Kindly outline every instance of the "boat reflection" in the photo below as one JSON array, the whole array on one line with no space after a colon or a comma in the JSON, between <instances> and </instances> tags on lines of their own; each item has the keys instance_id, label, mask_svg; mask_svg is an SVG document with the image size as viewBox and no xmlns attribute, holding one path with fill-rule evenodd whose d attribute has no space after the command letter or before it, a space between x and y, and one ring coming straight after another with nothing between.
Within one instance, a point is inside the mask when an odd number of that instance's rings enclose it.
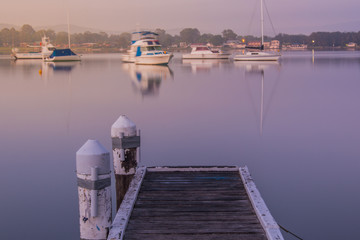
<instances>
[{"instance_id":1,"label":"boat reflection","mask_svg":"<svg viewBox=\"0 0 360 240\"><path fill-rule=\"evenodd\" d=\"M254 109L256 119L260 119L258 123L260 136L263 136L263 131L264 121L267 113L270 107L276 87L277 83L276 79L275 82L275 85L272 86L272 89L267 96L267 101L265 101L265 72L269 72L274 69L279 69L280 65L278 62L268 62L244 61L240 62L234 62L235 65L245 70L245 80L247 84L249 96ZM266 81L267 88L271 87L271 83L274 83L273 79L269 79L269 81ZM260 99L260 104L256 102L259 101L254 99ZM256 89L253 93L251 89Z\"/></svg>"},{"instance_id":2,"label":"boat reflection","mask_svg":"<svg viewBox=\"0 0 360 240\"><path fill-rule=\"evenodd\" d=\"M234 65L237 67L239 67L245 70L246 73L260 73L267 69L275 68L279 68L281 66L279 62L277 61L271 61L267 62L263 61L234 61Z\"/></svg>"},{"instance_id":3,"label":"boat reflection","mask_svg":"<svg viewBox=\"0 0 360 240\"><path fill-rule=\"evenodd\" d=\"M165 80L169 78L173 78L174 75L172 71L168 66L160 65L138 65L131 63L123 63L122 66L125 71L127 71L131 78L134 88L138 92L143 96L157 96L159 93L159 91L162 80Z\"/></svg>"},{"instance_id":4,"label":"boat reflection","mask_svg":"<svg viewBox=\"0 0 360 240\"><path fill-rule=\"evenodd\" d=\"M31 60L19 61L12 61L12 64L16 66L18 68L22 68L25 70L31 70L35 69L39 71L40 69L42 73L51 71L56 72L69 72L73 70L78 64L81 64L78 62L44 62L38 59L33 60L32 58Z\"/></svg>"},{"instance_id":5,"label":"boat reflection","mask_svg":"<svg viewBox=\"0 0 360 240\"><path fill-rule=\"evenodd\" d=\"M41 62L39 73L44 80L46 81L50 79L55 75L60 75L64 74L70 78L70 72L74 70L73 69L77 67L77 65L81 64L81 62Z\"/></svg>"},{"instance_id":6,"label":"boat reflection","mask_svg":"<svg viewBox=\"0 0 360 240\"><path fill-rule=\"evenodd\" d=\"M183 66L186 68L192 69L191 70L191 72L195 74L200 73L209 72L212 70L210 69L219 68L225 64L229 64L229 60L227 59L182 59Z\"/></svg>"},{"instance_id":7,"label":"boat reflection","mask_svg":"<svg viewBox=\"0 0 360 240\"><path fill-rule=\"evenodd\" d=\"M55 72L69 72L73 70L77 65L82 64L79 62L45 62L44 61L43 66L45 65L50 68Z\"/></svg>"}]
</instances>

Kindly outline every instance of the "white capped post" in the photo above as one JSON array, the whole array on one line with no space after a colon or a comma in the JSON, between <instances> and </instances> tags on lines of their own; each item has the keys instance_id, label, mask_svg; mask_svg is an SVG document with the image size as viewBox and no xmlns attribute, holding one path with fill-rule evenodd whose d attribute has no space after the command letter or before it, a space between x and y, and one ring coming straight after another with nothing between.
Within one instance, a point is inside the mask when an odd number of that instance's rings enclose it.
<instances>
[{"instance_id":1,"label":"white capped post","mask_svg":"<svg viewBox=\"0 0 360 240\"><path fill-rule=\"evenodd\" d=\"M130 120L127 116L121 115L111 127L112 147L113 151L114 171L115 175L116 183L117 209L119 209L121 203L125 195L131 181L136 171L136 168L138 164L138 158L137 149L140 145L140 135L138 137L135 123Z\"/></svg>"},{"instance_id":2,"label":"white capped post","mask_svg":"<svg viewBox=\"0 0 360 240\"><path fill-rule=\"evenodd\" d=\"M83 240L99 240L106 239L108 234L112 219L111 200L111 188L110 153L96 140L88 140L76 153L76 167L78 187L80 221L80 238Z\"/></svg>"}]
</instances>

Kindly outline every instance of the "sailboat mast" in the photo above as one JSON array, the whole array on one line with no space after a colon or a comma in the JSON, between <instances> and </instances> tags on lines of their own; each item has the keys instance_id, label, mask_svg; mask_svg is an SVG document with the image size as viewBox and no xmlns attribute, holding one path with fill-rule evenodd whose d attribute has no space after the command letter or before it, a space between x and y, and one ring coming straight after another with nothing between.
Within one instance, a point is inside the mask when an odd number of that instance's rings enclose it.
<instances>
[{"instance_id":1,"label":"sailboat mast","mask_svg":"<svg viewBox=\"0 0 360 240\"><path fill-rule=\"evenodd\" d=\"M261 4L261 47L263 46L264 40L264 23L263 8L263 0L260 0Z\"/></svg>"},{"instance_id":2,"label":"sailboat mast","mask_svg":"<svg viewBox=\"0 0 360 240\"><path fill-rule=\"evenodd\" d=\"M67 12L67 16L68 30L68 40L69 50L71 48L70 45L71 47L70 40L70 32L69 17L69 11Z\"/></svg>"},{"instance_id":3,"label":"sailboat mast","mask_svg":"<svg viewBox=\"0 0 360 240\"><path fill-rule=\"evenodd\" d=\"M262 70L261 73L262 77L261 82L261 98L260 102L261 100L260 107L260 134L262 137L263 129L263 118L264 102L264 70Z\"/></svg>"}]
</instances>

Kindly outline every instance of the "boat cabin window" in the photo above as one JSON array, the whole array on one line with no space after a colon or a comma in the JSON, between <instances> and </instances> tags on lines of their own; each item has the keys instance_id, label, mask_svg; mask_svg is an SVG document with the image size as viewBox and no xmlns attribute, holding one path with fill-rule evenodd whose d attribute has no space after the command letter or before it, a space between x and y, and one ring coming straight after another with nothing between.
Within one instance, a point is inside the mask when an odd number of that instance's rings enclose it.
<instances>
[{"instance_id":1,"label":"boat cabin window","mask_svg":"<svg viewBox=\"0 0 360 240\"><path fill-rule=\"evenodd\" d=\"M149 46L145 47L146 48L142 51L161 51L162 50L160 46Z\"/></svg>"},{"instance_id":2,"label":"boat cabin window","mask_svg":"<svg viewBox=\"0 0 360 240\"><path fill-rule=\"evenodd\" d=\"M203 46L199 47L196 47L196 51L201 51L208 50L208 48Z\"/></svg>"}]
</instances>

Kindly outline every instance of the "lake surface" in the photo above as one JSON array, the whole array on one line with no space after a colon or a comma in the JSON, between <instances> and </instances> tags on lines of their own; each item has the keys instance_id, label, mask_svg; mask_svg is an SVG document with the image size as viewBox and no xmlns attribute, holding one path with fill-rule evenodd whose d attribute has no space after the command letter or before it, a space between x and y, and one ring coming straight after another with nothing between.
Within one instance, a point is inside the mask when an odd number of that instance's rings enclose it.
<instances>
[{"instance_id":1,"label":"lake surface","mask_svg":"<svg viewBox=\"0 0 360 240\"><path fill-rule=\"evenodd\" d=\"M359 239L360 233L360 173L360 51L337 51L329 52L285 52L279 63L248 63L228 61L182 61L178 53L168 66L138 66L122 63L119 54L85 55L80 63L44 64L37 60L14 61L4 58L0 59L0 179L1 183L0 208L0 239L79 239L79 219L75 164L75 152L89 139L97 139L111 151L110 127L122 113L136 123L142 134L141 165L151 166L160 165L247 165L270 211L279 224L307 240L314 239ZM288 233L283 233L285 239L294 239Z\"/></svg>"}]
</instances>

